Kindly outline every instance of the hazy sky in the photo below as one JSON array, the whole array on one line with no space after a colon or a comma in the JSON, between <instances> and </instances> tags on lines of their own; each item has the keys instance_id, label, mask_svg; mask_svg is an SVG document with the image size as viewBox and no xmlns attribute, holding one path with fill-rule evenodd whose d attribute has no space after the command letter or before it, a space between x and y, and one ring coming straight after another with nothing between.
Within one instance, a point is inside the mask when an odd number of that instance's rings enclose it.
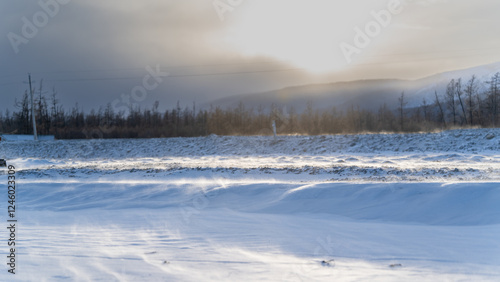
<instances>
[{"instance_id":1,"label":"hazy sky","mask_svg":"<svg viewBox=\"0 0 500 282\"><path fill-rule=\"evenodd\" d=\"M376 78L393 78L414 79L440 72L491 63L500 61L500 1L494 0L400 0L188 0L68 0L14 1L0 0L0 102L0 110L12 107L15 98L19 99L27 88L27 73L32 73L36 89L43 77L45 94L49 95L55 85L60 100L69 108L77 102L86 110L113 103L114 107L122 107L130 102L149 108L158 99L162 109L172 107L178 99L182 105L201 104L218 98L245 93L250 93L302 84ZM170 75L161 74L155 78L147 75L152 71L156 73L157 66Z\"/></svg>"}]
</instances>

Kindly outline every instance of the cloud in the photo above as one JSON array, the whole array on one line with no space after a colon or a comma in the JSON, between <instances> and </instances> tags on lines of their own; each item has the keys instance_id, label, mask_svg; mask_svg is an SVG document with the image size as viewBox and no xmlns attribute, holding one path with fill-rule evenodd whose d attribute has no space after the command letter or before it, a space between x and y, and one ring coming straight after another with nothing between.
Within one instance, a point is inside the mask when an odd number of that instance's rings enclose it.
<instances>
[{"instance_id":1,"label":"cloud","mask_svg":"<svg viewBox=\"0 0 500 282\"><path fill-rule=\"evenodd\" d=\"M19 54L15 53L7 37L10 31L20 35L24 17L31 20L41 8L36 1L0 1L0 15L3 23L0 27L0 96L2 100L1 110L12 105L15 98L21 96L26 88L27 73L31 72L38 84L43 77L47 91L53 86L58 89L60 100L69 106L77 102L87 110L106 105L141 82L146 66L166 66L189 65L195 67L167 68L172 75L193 75L253 71L286 68L326 62L339 54L338 42L353 39L355 26L362 27L373 19L370 12L385 8L388 0L366 1L297 0L291 1L247 0L225 16L225 20L221 22L210 0L152 0L146 1L124 0L71 0L67 5L61 5L60 10L28 43L19 46ZM500 56L491 52L454 52L455 58L452 63L443 64L444 51L461 49L477 49L499 46L500 19L496 15L500 8L500 3L492 0L471 3L465 0L447 1L424 1L433 5L408 5L402 14L394 17L392 25L382 32L364 52L362 63L376 63L372 66L352 66L338 73L312 74L303 71L239 75L186 76L168 79L140 105L149 107L156 100L160 100L161 108L170 108L178 99L185 105L243 93L250 93L301 84L370 78L414 78L445 70L470 66L500 60ZM107 78L111 77L132 77L133 79L70 82L61 79ZM426 53L432 61L421 60L420 53ZM380 54L409 54L404 56L380 56Z\"/></svg>"}]
</instances>

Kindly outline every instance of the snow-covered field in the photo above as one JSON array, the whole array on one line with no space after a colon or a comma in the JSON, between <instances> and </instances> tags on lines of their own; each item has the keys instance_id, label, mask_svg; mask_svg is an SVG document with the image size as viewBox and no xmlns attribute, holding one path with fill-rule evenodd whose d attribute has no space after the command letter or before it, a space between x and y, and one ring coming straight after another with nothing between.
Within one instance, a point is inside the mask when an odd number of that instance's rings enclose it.
<instances>
[{"instance_id":1,"label":"snow-covered field","mask_svg":"<svg viewBox=\"0 0 500 282\"><path fill-rule=\"evenodd\" d=\"M0 281L358 281L500 281L500 129L470 129L428 134L398 134L317 136L243 137L220 137L131 140L86 140L0 143L0 156L16 167L18 231L16 275L8 274L6 265L0 275ZM3 187L8 181L3 168L0 176ZM8 250L6 242L0 249L5 255Z\"/></svg>"}]
</instances>

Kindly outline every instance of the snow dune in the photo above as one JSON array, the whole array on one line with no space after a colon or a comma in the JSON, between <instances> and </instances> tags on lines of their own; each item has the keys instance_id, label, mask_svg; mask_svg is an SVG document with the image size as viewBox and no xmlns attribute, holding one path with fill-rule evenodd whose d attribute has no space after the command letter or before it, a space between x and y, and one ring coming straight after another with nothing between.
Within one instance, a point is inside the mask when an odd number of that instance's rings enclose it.
<instances>
[{"instance_id":1,"label":"snow dune","mask_svg":"<svg viewBox=\"0 0 500 282\"><path fill-rule=\"evenodd\" d=\"M27 183L19 196L23 201L19 277L31 281L133 281L255 281L329 281L333 279L341 281L371 280L376 281L406 281L465 280L496 281L500 275L500 243L497 235L500 231L499 189L497 184L453 184L441 185L433 183L377 184L332 183L322 184L230 184L216 181L205 185L179 184L134 184L90 183L78 184L56 183L40 185ZM333 265L323 265L321 261L334 259ZM0 278L8 278L4 272ZM389 267L398 264L402 267Z\"/></svg>"},{"instance_id":2,"label":"snow dune","mask_svg":"<svg viewBox=\"0 0 500 282\"><path fill-rule=\"evenodd\" d=\"M500 155L500 129L471 129L429 134L398 135L394 134L339 136L282 136L275 140L271 137L219 137L134 140L88 140L29 142L0 142L0 155L16 166L18 182L18 272L15 277L6 271L0 272L0 281L358 281L498 281L500 277ZM0 170L0 180L6 184L5 170Z\"/></svg>"}]
</instances>

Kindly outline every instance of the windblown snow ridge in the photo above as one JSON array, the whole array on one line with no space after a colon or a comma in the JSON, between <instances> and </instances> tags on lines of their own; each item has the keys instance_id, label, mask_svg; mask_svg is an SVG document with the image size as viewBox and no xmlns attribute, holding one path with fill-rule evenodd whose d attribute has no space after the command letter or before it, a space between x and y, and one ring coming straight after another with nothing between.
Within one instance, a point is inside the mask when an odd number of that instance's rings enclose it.
<instances>
[{"instance_id":1,"label":"windblown snow ridge","mask_svg":"<svg viewBox=\"0 0 500 282\"><path fill-rule=\"evenodd\" d=\"M500 129L462 129L433 133L411 134L378 134L344 135L302 136L280 136L276 139L268 136L213 136L193 138L134 139L64 140L36 142L29 141L0 143L0 157L11 159L16 158L63 159L116 159L176 156L239 155L329 155L343 153L354 153L403 152L407 153L455 152L461 153L494 152L500 151Z\"/></svg>"}]
</instances>

